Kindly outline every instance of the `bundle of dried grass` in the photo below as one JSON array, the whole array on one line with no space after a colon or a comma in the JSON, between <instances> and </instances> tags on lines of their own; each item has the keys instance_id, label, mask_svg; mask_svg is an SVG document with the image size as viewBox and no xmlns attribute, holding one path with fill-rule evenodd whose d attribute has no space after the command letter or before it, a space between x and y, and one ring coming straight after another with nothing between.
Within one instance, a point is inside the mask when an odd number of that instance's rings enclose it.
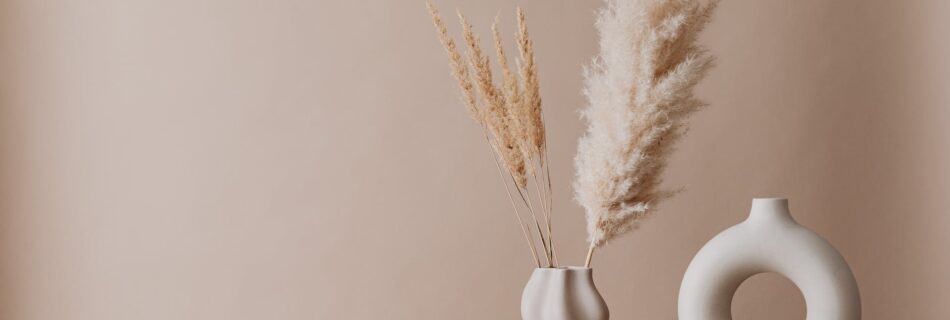
<instances>
[{"instance_id":1,"label":"bundle of dried grass","mask_svg":"<svg viewBox=\"0 0 950 320\"><path fill-rule=\"evenodd\" d=\"M458 12L467 53L464 57L459 51L436 7L427 3L440 40L448 55L452 72L462 94L462 101L471 116L482 128L495 157L508 196L537 266L557 267L557 258L552 239L550 177L546 159L546 142L537 69L534 59L533 47L529 36L524 12L518 7L517 14L519 28L516 39L518 49L517 74L509 67L498 25L497 18L492 28L494 44L502 79L501 89L494 82L490 60L481 49L478 37L462 14ZM543 253L544 262L540 259L539 251ZM534 187L535 194L530 193L530 186ZM510 190L515 189L517 197Z\"/></svg>"},{"instance_id":2,"label":"bundle of dried grass","mask_svg":"<svg viewBox=\"0 0 950 320\"><path fill-rule=\"evenodd\" d=\"M674 142L685 134L687 117L705 104L693 96L692 90L712 65L713 58L696 42L698 35L708 21L717 1L705 3L693 0L607 0L605 8L600 11L596 26L600 36L600 53L585 73L585 93L589 104L582 113L589 126L579 143L576 165L575 198L586 210L590 247L585 264L589 266L594 249L615 237L636 228L639 220L651 213L660 201L671 196L674 192L658 189Z\"/></svg>"}]
</instances>

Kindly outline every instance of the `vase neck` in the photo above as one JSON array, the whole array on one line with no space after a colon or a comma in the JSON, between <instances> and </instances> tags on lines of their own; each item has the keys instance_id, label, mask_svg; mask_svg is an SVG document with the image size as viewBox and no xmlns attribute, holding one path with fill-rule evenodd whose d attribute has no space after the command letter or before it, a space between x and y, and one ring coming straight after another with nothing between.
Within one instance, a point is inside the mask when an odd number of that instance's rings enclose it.
<instances>
[{"instance_id":1,"label":"vase neck","mask_svg":"<svg viewBox=\"0 0 950 320\"><path fill-rule=\"evenodd\" d=\"M788 200L784 198L753 198L752 205L749 216L746 221L753 223L766 223L770 222L787 223L795 223L788 208Z\"/></svg>"}]
</instances>

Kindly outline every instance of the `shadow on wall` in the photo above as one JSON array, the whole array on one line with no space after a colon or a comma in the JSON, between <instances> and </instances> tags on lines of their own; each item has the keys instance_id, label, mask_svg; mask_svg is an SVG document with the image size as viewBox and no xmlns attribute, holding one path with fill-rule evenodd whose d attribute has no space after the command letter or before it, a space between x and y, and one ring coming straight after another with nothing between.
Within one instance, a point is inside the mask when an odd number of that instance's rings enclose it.
<instances>
[{"instance_id":1,"label":"shadow on wall","mask_svg":"<svg viewBox=\"0 0 950 320\"><path fill-rule=\"evenodd\" d=\"M795 65L812 64L802 69L808 73L801 93L807 96L800 119L788 119L809 126L807 130L797 130L796 154L789 155L801 159L802 172L813 188L803 193L814 201L812 220L825 229L817 230L843 251L861 285L864 315L883 319L912 318L930 318L938 315L927 311L940 301L927 299L933 294L907 294L891 295L886 292L903 293L937 291L930 273L922 272L920 258L930 256L929 249L918 235L926 230L941 211L936 205L939 195L927 199L927 171L947 170L938 162L929 161L941 135L939 127L928 127L928 118L939 118L938 109L928 104L923 82L935 71L920 65L918 53L930 50L927 43L919 41L921 7L899 2L834 1L824 3L824 10L808 34L821 35L813 39L802 39L812 50L796 53L804 56Z\"/></svg>"},{"instance_id":2,"label":"shadow on wall","mask_svg":"<svg viewBox=\"0 0 950 320\"><path fill-rule=\"evenodd\" d=\"M10 256L15 222L12 215L15 209L16 200L14 179L15 169L11 162L13 156L17 154L15 147L15 139L17 131L13 105L15 104L12 94L15 89L14 79L17 79L17 69L12 64L13 49L16 44L13 32L15 23L14 11L10 2L0 2L0 71L0 104L0 258L0 304L0 318L7 319L16 318L17 312L16 308L17 290L16 278L12 269L15 258Z\"/></svg>"}]
</instances>

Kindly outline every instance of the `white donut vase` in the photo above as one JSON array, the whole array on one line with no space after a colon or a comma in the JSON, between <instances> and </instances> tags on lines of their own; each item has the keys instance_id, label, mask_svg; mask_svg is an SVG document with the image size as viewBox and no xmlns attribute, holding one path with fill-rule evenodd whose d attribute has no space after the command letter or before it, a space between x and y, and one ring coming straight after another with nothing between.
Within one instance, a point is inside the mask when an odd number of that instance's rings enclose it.
<instances>
[{"instance_id":1,"label":"white donut vase","mask_svg":"<svg viewBox=\"0 0 950 320\"><path fill-rule=\"evenodd\" d=\"M763 199L753 199L750 215L745 221L722 232L712 239L699 251L690 264L683 278L678 301L678 320L732 320L731 309L732 299L740 284L748 278L759 273L770 272L781 274L793 282L800 290L805 300L808 320L860 320L861 308L858 288L854 277L847 263L835 248L815 233L794 221L788 209L788 199L771 198Z\"/></svg>"}]
</instances>

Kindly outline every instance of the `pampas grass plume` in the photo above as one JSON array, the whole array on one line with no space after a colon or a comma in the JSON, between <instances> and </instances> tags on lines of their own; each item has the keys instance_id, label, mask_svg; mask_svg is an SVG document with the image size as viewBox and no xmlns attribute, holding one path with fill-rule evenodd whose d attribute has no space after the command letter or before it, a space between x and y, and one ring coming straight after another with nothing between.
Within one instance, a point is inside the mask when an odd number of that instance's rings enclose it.
<instances>
[{"instance_id":1,"label":"pampas grass plume","mask_svg":"<svg viewBox=\"0 0 950 320\"><path fill-rule=\"evenodd\" d=\"M654 211L658 203L672 195L673 191L660 189L661 177L676 141L685 134L687 117L705 104L693 96L693 89L712 65L713 58L696 42L698 35L708 21L716 3L691 0L607 0L605 7L599 12L596 27L600 35L600 52L585 72L585 93L588 103L582 114L588 125L586 132L580 140L576 159L575 200L585 208L591 249L588 254L588 265L593 249L616 237L636 228L639 221Z\"/></svg>"}]
</instances>

